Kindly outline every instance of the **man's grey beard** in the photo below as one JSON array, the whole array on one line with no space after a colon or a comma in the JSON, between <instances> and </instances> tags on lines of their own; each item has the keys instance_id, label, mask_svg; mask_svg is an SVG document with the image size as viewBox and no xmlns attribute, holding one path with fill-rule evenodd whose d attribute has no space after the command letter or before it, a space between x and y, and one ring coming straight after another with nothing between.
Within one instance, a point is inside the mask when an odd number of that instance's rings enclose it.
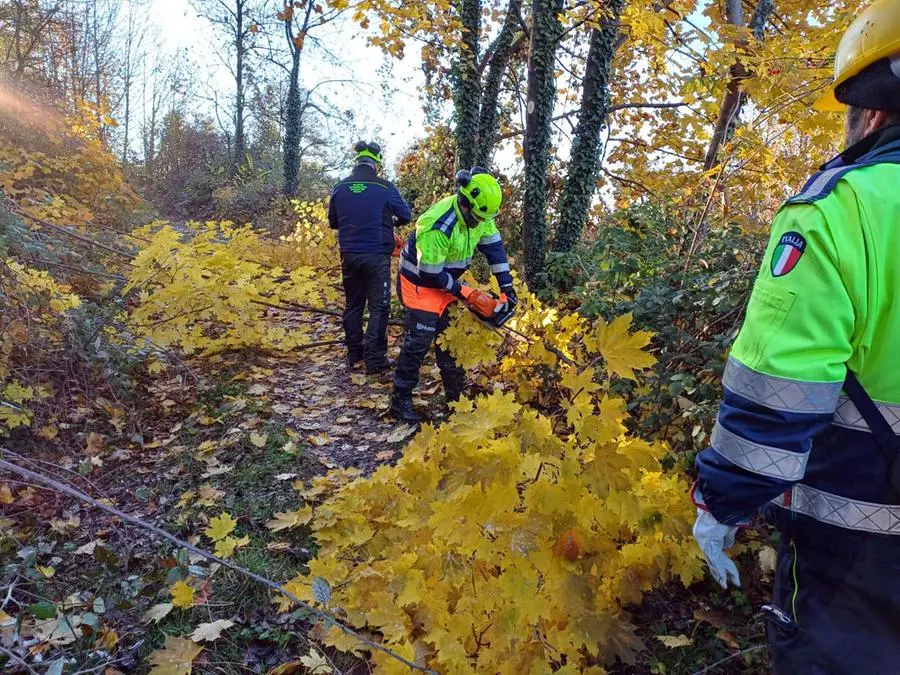
<instances>
[{"instance_id":1,"label":"man's grey beard","mask_svg":"<svg viewBox=\"0 0 900 675\"><path fill-rule=\"evenodd\" d=\"M846 142L845 144L847 148L851 147L861 141L865 137L864 132L864 127L861 123L854 126L856 127L848 127L846 137Z\"/></svg>"},{"instance_id":2,"label":"man's grey beard","mask_svg":"<svg viewBox=\"0 0 900 675\"><path fill-rule=\"evenodd\" d=\"M865 131L867 123L864 109L851 107L848 112L847 116L846 133L845 147L849 148L861 141L866 136Z\"/></svg>"}]
</instances>

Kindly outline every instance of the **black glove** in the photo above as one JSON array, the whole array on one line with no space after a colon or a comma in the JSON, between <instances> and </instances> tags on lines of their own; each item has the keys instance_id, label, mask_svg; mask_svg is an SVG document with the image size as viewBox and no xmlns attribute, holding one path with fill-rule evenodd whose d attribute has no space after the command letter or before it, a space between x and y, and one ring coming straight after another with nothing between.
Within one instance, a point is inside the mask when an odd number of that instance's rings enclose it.
<instances>
[{"instance_id":1,"label":"black glove","mask_svg":"<svg viewBox=\"0 0 900 675\"><path fill-rule=\"evenodd\" d=\"M518 300L517 295L512 285L500 287L501 292L506 296L509 308L513 309L517 306Z\"/></svg>"}]
</instances>

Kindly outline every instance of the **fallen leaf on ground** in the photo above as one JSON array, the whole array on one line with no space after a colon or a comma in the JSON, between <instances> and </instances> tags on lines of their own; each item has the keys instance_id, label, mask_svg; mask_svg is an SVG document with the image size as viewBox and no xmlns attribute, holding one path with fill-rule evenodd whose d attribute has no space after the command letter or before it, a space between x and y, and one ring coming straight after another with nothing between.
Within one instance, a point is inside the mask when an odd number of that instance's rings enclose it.
<instances>
[{"instance_id":1,"label":"fallen leaf on ground","mask_svg":"<svg viewBox=\"0 0 900 675\"><path fill-rule=\"evenodd\" d=\"M276 532L302 525L306 525L311 521L313 514L311 507L307 505L293 512L279 512L274 514L274 519L267 521L267 527L272 531Z\"/></svg>"},{"instance_id":2,"label":"fallen leaf on ground","mask_svg":"<svg viewBox=\"0 0 900 675\"><path fill-rule=\"evenodd\" d=\"M286 480L290 480L297 477L297 473L284 473L280 474L274 475L274 479L282 481Z\"/></svg>"},{"instance_id":3,"label":"fallen leaf on ground","mask_svg":"<svg viewBox=\"0 0 900 675\"><path fill-rule=\"evenodd\" d=\"M208 485L203 485L199 488L198 495L197 505L208 506L212 506L220 499L225 496L225 492Z\"/></svg>"},{"instance_id":4,"label":"fallen leaf on ground","mask_svg":"<svg viewBox=\"0 0 900 675\"><path fill-rule=\"evenodd\" d=\"M308 672L314 675L325 675L332 672L332 669L323 656L312 648L307 655L300 658L300 662L305 666Z\"/></svg>"},{"instance_id":5,"label":"fallen leaf on ground","mask_svg":"<svg viewBox=\"0 0 900 675\"><path fill-rule=\"evenodd\" d=\"M170 590L170 594L172 598L173 605L181 609L191 608L194 604L195 592L194 588L181 579L174 584Z\"/></svg>"},{"instance_id":6,"label":"fallen leaf on ground","mask_svg":"<svg viewBox=\"0 0 900 675\"><path fill-rule=\"evenodd\" d=\"M775 571L776 567L777 555L775 549L769 546L765 546L759 550L758 557L760 568L764 575L768 575Z\"/></svg>"},{"instance_id":7,"label":"fallen leaf on ground","mask_svg":"<svg viewBox=\"0 0 900 675\"><path fill-rule=\"evenodd\" d=\"M212 540L217 541L229 535L236 527L237 521L233 519L231 515L224 511L222 514L211 519L209 527L204 530L204 534Z\"/></svg>"},{"instance_id":8,"label":"fallen leaf on ground","mask_svg":"<svg viewBox=\"0 0 900 675\"><path fill-rule=\"evenodd\" d=\"M398 427L388 434L386 440L391 443L399 442L404 440L414 433L418 427L414 425L405 424Z\"/></svg>"},{"instance_id":9,"label":"fallen leaf on ground","mask_svg":"<svg viewBox=\"0 0 900 675\"><path fill-rule=\"evenodd\" d=\"M216 541L214 552L215 555L221 558L227 558L232 556L235 549L246 545L250 543L249 535L240 538L236 538L229 536L227 536L220 540Z\"/></svg>"},{"instance_id":10,"label":"fallen leaf on ground","mask_svg":"<svg viewBox=\"0 0 900 675\"><path fill-rule=\"evenodd\" d=\"M689 646L693 644L693 640L685 635L681 634L676 636L669 635L655 636L657 640L667 647L670 648L677 648Z\"/></svg>"},{"instance_id":11,"label":"fallen leaf on ground","mask_svg":"<svg viewBox=\"0 0 900 675\"><path fill-rule=\"evenodd\" d=\"M141 622L148 623L151 621L157 623L168 615L174 607L174 603L159 603L149 608L142 616Z\"/></svg>"},{"instance_id":12,"label":"fallen leaf on ground","mask_svg":"<svg viewBox=\"0 0 900 675\"><path fill-rule=\"evenodd\" d=\"M332 441L331 437L326 433L324 432L319 434L314 435L310 434L307 438L308 442L313 445L318 447L326 445Z\"/></svg>"},{"instance_id":13,"label":"fallen leaf on ground","mask_svg":"<svg viewBox=\"0 0 900 675\"><path fill-rule=\"evenodd\" d=\"M192 641L196 642L207 641L213 641L219 638L223 631L233 626L235 623L229 620L220 619L215 621L207 623L201 623L190 636Z\"/></svg>"},{"instance_id":14,"label":"fallen leaf on ground","mask_svg":"<svg viewBox=\"0 0 900 675\"><path fill-rule=\"evenodd\" d=\"M391 450L387 450L379 452L375 455L375 459L379 461L386 461L391 459L395 455L395 451Z\"/></svg>"},{"instance_id":15,"label":"fallen leaf on ground","mask_svg":"<svg viewBox=\"0 0 900 675\"><path fill-rule=\"evenodd\" d=\"M266 444L268 440L268 433L251 433L249 437L251 444L255 447L259 448L263 448Z\"/></svg>"},{"instance_id":16,"label":"fallen leaf on ground","mask_svg":"<svg viewBox=\"0 0 900 675\"><path fill-rule=\"evenodd\" d=\"M74 551L74 555L93 555L98 544L101 545L104 543L102 540L96 539L81 546Z\"/></svg>"},{"instance_id":17,"label":"fallen leaf on ground","mask_svg":"<svg viewBox=\"0 0 900 675\"><path fill-rule=\"evenodd\" d=\"M207 465L208 466L207 470L202 475L203 478L208 478L210 477L227 473L233 470L233 467L228 465L222 465L218 463L212 463L212 462Z\"/></svg>"},{"instance_id":18,"label":"fallen leaf on ground","mask_svg":"<svg viewBox=\"0 0 900 675\"><path fill-rule=\"evenodd\" d=\"M0 503L5 504L9 504L13 503L14 499L10 488L7 484L3 484L0 488Z\"/></svg>"},{"instance_id":19,"label":"fallen leaf on ground","mask_svg":"<svg viewBox=\"0 0 900 675\"><path fill-rule=\"evenodd\" d=\"M88 436L85 452L89 455L94 455L98 454L102 451L105 438L104 436L95 432L91 432Z\"/></svg>"},{"instance_id":20,"label":"fallen leaf on ground","mask_svg":"<svg viewBox=\"0 0 900 675\"><path fill-rule=\"evenodd\" d=\"M192 668L192 662L204 648L187 639L167 636L164 647L155 651L150 654L149 661L154 667L150 671L150 675L190 675Z\"/></svg>"}]
</instances>

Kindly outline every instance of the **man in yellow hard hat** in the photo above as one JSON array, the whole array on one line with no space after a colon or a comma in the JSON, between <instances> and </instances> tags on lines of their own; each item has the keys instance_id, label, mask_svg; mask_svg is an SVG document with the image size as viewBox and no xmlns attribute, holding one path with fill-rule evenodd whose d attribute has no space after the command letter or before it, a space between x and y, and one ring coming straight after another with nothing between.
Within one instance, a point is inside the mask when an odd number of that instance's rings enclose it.
<instances>
[{"instance_id":1,"label":"man in yellow hard hat","mask_svg":"<svg viewBox=\"0 0 900 675\"><path fill-rule=\"evenodd\" d=\"M850 26L838 49L834 82L816 106L825 110L847 110L846 150L829 162L779 211L743 325L723 373L724 397L709 447L697 457L698 480L693 495L699 510L694 532L714 577L723 586L740 583L738 567L725 554L739 528L761 510L781 532L773 603L763 608L777 675L875 674L900 673L900 234L900 0L876 0Z\"/></svg>"}]
</instances>

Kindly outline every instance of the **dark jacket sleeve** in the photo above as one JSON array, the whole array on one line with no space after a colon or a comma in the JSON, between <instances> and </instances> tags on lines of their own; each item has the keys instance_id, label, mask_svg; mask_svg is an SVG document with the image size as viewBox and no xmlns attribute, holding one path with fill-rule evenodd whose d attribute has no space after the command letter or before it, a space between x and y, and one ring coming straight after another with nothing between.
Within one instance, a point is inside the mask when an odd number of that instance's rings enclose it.
<instances>
[{"instance_id":1,"label":"dark jacket sleeve","mask_svg":"<svg viewBox=\"0 0 900 675\"><path fill-rule=\"evenodd\" d=\"M332 193L329 201L328 214L328 218L329 226L333 229L339 229L339 224L337 215L336 198L337 188Z\"/></svg>"},{"instance_id":2,"label":"dark jacket sleeve","mask_svg":"<svg viewBox=\"0 0 900 675\"><path fill-rule=\"evenodd\" d=\"M391 185L391 195L388 203L390 209L396 220L396 225L404 225L412 221L412 213L411 209L400 194L396 186Z\"/></svg>"}]
</instances>

